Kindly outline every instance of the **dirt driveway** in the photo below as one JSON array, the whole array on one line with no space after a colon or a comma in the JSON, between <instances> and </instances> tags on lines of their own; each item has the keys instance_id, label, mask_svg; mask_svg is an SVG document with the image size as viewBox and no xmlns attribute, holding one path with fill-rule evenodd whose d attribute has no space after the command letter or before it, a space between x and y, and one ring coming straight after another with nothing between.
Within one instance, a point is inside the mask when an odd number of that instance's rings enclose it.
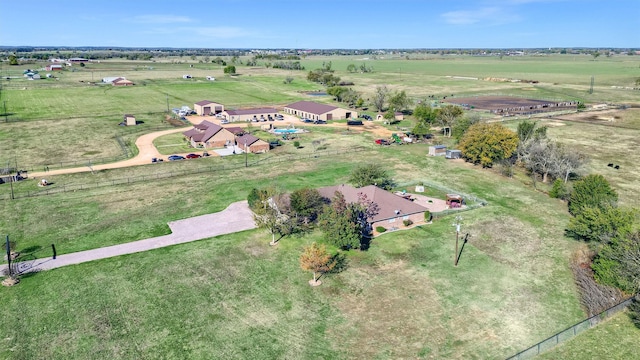
<instances>
[{"instance_id":1,"label":"dirt driveway","mask_svg":"<svg viewBox=\"0 0 640 360\"><path fill-rule=\"evenodd\" d=\"M152 158L160 158L164 156L158 152L153 143L156 138L166 135L185 131L190 129L190 127L185 127L149 133L141 136L136 140L135 144L139 151L138 155L130 159L112 163L106 164L95 165L90 168L87 166L52 170L47 172L34 172L29 174L29 176L36 179L45 178L48 176L64 174L76 173L135 166L150 164ZM369 132L380 138L389 138L394 132L381 125L371 122L365 121L363 126L349 126L344 123L336 123L319 125L302 123L298 118L290 115L285 115L285 121L268 122L276 127L303 126L307 128L320 127L332 127L352 131L358 133ZM220 119L209 116L190 116L186 118L193 124L200 124L204 119L220 125ZM250 124L257 127L268 123L258 123L236 122L222 125L226 127L246 127ZM215 152L210 152L210 154L216 156Z\"/></svg>"},{"instance_id":2,"label":"dirt driveway","mask_svg":"<svg viewBox=\"0 0 640 360\"><path fill-rule=\"evenodd\" d=\"M139 151L138 155L130 159L122 161L106 164L95 165L90 168L88 166L53 170L46 172L39 172L29 173L29 177L40 178L53 175L87 172L94 170L112 169L126 167L150 164L153 157L162 157L153 144L153 141L158 137L179 132L183 132L189 129L189 127L186 128L180 128L161 131L151 133L140 136L136 141L135 144Z\"/></svg>"}]
</instances>

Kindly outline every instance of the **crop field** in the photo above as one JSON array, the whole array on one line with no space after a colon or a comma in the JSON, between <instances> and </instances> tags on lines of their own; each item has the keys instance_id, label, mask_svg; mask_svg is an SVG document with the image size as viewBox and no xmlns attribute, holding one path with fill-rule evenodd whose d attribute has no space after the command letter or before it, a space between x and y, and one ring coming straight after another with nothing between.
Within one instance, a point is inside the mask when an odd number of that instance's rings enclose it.
<instances>
[{"instance_id":1,"label":"crop field","mask_svg":"<svg viewBox=\"0 0 640 360\"><path fill-rule=\"evenodd\" d=\"M566 204L532 188L524 172L512 178L461 161L425 156L431 143L455 146L454 140L438 135L429 143L394 146L375 146L374 140L414 125L409 115L403 122L389 126L375 121L356 128L343 122L314 126L266 154L244 156L206 158L47 177L53 190L86 185L85 189L31 197L22 195L43 190L31 179L0 187L0 232L9 233L18 250L27 252L55 244L59 255L168 234L167 222L219 211L236 201L244 200L252 188L272 185L287 191L347 183L352 169L363 163L380 163L390 170L399 190L409 190L418 183L435 184L486 200L489 205L461 213L463 234L469 234L458 267L453 267L454 234L451 215L412 229L386 233L374 239L369 251L348 251L345 270L322 276L323 286L309 288L310 274L301 271L298 260L303 246L323 239L319 231L282 238L278 246L269 246L270 234L260 229L28 275L15 287L1 289L0 328L7 329L0 358L165 358L350 358L498 359L507 357L585 318L568 262L580 244L563 236L568 216ZM334 104L330 97L310 97L304 92L323 88L306 80L306 73L328 61L343 80L354 82L353 88L369 98L378 84L406 92L413 100L430 96L516 95L532 99L577 100L592 103L639 104L639 93L610 87L631 86L639 68L635 57L598 58L565 55L544 57L486 57L428 56L417 58L307 57L301 61L307 71L285 71L272 68L237 66L239 76L224 76L220 66L184 59L166 59L156 62L106 61L56 73L60 80L26 81L21 68L3 66L2 99L11 115L0 119L0 165L41 171L41 165L85 166L88 161L130 157L136 153L135 141L140 135L174 127L166 119L166 110L206 99L223 103L228 108L279 106L303 99ZM591 156L587 172L603 173L619 192L622 205L638 203L640 110L632 108L575 117L570 115L541 119L550 136ZM162 154L189 152L180 133L157 138L154 143ZM126 88L95 84L107 76L124 76L137 84ZM638 332L626 324L616 328L620 343L631 344ZM373 66L374 73L347 73L346 67L350 64ZM134 127L117 126L126 112L144 123ZM267 141L279 138L251 124L248 130ZM551 358L577 352L569 342ZM443 195L441 188L427 186L429 195ZM586 346L597 347L597 334L587 339ZM537 80L537 84L510 82L503 79ZM593 94L588 93L592 74L596 77ZM514 129L518 120L504 122ZM607 322L616 326L621 316ZM619 346L617 354L630 354ZM8 201L10 192L19 197Z\"/></svg>"}]
</instances>

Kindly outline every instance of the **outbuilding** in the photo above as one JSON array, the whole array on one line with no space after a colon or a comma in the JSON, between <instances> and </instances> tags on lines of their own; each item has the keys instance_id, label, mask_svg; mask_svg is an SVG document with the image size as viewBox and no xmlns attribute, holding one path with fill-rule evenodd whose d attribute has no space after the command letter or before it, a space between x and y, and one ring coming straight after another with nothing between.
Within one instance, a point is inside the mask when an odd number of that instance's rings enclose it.
<instances>
[{"instance_id":1,"label":"outbuilding","mask_svg":"<svg viewBox=\"0 0 640 360\"><path fill-rule=\"evenodd\" d=\"M203 100L194 104L194 110L198 115L205 116L222 113L224 110L224 105L207 100Z\"/></svg>"},{"instance_id":2,"label":"outbuilding","mask_svg":"<svg viewBox=\"0 0 640 360\"><path fill-rule=\"evenodd\" d=\"M462 154L461 150L458 150L453 149L449 150L446 150L446 155L444 156L448 159L458 159L462 158Z\"/></svg>"},{"instance_id":3,"label":"outbuilding","mask_svg":"<svg viewBox=\"0 0 640 360\"><path fill-rule=\"evenodd\" d=\"M279 112L274 108L249 108L251 109L227 110L222 112L221 115L231 122L246 121L267 121L270 117L272 121Z\"/></svg>"},{"instance_id":4,"label":"outbuilding","mask_svg":"<svg viewBox=\"0 0 640 360\"><path fill-rule=\"evenodd\" d=\"M429 156L445 156L446 154L446 146L444 145L435 145L429 147Z\"/></svg>"},{"instance_id":5,"label":"outbuilding","mask_svg":"<svg viewBox=\"0 0 640 360\"><path fill-rule=\"evenodd\" d=\"M325 121L357 118L357 112L347 109L340 108L336 106L319 103L308 101L301 101L284 106L284 111L289 114L303 118L307 118L313 120L325 120Z\"/></svg>"}]
</instances>

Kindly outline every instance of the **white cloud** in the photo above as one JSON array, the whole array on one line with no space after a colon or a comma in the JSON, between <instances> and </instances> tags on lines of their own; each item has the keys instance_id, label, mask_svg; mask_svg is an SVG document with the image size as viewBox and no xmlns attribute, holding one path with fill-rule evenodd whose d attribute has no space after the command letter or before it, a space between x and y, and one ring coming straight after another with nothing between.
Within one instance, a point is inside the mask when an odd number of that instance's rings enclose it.
<instances>
[{"instance_id":1,"label":"white cloud","mask_svg":"<svg viewBox=\"0 0 640 360\"><path fill-rule=\"evenodd\" d=\"M127 19L128 22L144 24L161 24L184 23L189 23L194 21L187 16L163 15L139 15Z\"/></svg>"},{"instance_id":2,"label":"white cloud","mask_svg":"<svg viewBox=\"0 0 640 360\"><path fill-rule=\"evenodd\" d=\"M464 10L447 12L440 15L447 23L455 25L469 25L479 23L494 25L515 22L520 20L520 16L509 12L499 7L486 7L481 9L471 10Z\"/></svg>"}]
</instances>

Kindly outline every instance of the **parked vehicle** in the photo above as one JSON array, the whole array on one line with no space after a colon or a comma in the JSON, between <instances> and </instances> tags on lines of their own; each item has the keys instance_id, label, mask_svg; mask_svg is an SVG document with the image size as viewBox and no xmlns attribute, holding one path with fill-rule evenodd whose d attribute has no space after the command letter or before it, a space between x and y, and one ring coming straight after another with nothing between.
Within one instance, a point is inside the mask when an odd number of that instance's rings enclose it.
<instances>
[{"instance_id":1,"label":"parked vehicle","mask_svg":"<svg viewBox=\"0 0 640 360\"><path fill-rule=\"evenodd\" d=\"M194 159L199 158L202 156L197 154L191 153L185 156L187 157L185 158L190 159Z\"/></svg>"},{"instance_id":2,"label":"parked vehicle","mask_svg":"<svg viewBox=\"0 0 640 360\"><path fill-rule=\"evenodd\" d=\"M161 158L155 158L155 157L151 159L151 162L154 163L163 162L163 159Z\"/></svg>"},{"instance_id":3,"label":"parked vehicle","mask_svg":"<svg viewBox=\"0 0 640 360\"><path fill-rule=\"evenodd\" d=\"M323 120L316 120L312 123L317 124L327 124L327 121Z\"/></svg>"},{"instance_id":4,"label":"parked vehicle","mask_svg":"<svg viewBox=\"0 0 640 360\"><path fill-rule=\"evenodd\" d=\"M229 120L225 119L224 119L219 122L222 124L228 124L230 123Z\"/></svg>"},{"instance_id":5,"label":"parked vehicle","mask_svg":"<svg viewBox=\"0 0 640 360\"><path fill-rule=\"evenodd\" d=\"M280 114L277 114L275 117L275 119L280 121L284 120L284 116Z\"/></svg>"},{"instance_id":6,"label":"parked vehicle","mask_svg":"<svg viewBox=\"0 0 640 360\"><path fill-rule=\"evenodd\" d=\"M306 118L302 118L301 121L305 123L313 123L313 120Z\"/></svg>"},{"instance_id":7,"label":"parked vehicle","mask_svg":"<svg viewBox=\"0 0 640 360\"><path fill-rule=\"evenodd\" d=\"M347 120L347 125L353 126L358 125L363 125L363 122L360 120L349 120L348 122Z\"/></svg>"},{"instance_id":8,"label":"parked vehicle","mask_svg":"<svg viewBox=\"0 0 640 360\"><path fill-rule=\"evenodd\" d=\"M184 160L185 158L185 157L178 155L170 155L168 158L169 161L173 161Z\"/></svg>"},{"instance_id":9,"label":"parked vehicle","mask_svg":"<svg viewBox=\"0 0 640 360\"><path fill-rule=\"evenodd\" d=\"M375 142L376 144L381 145L390 145L390 142L388 140L384 139L376 139Z\"/></svg>"}]
</instances>

